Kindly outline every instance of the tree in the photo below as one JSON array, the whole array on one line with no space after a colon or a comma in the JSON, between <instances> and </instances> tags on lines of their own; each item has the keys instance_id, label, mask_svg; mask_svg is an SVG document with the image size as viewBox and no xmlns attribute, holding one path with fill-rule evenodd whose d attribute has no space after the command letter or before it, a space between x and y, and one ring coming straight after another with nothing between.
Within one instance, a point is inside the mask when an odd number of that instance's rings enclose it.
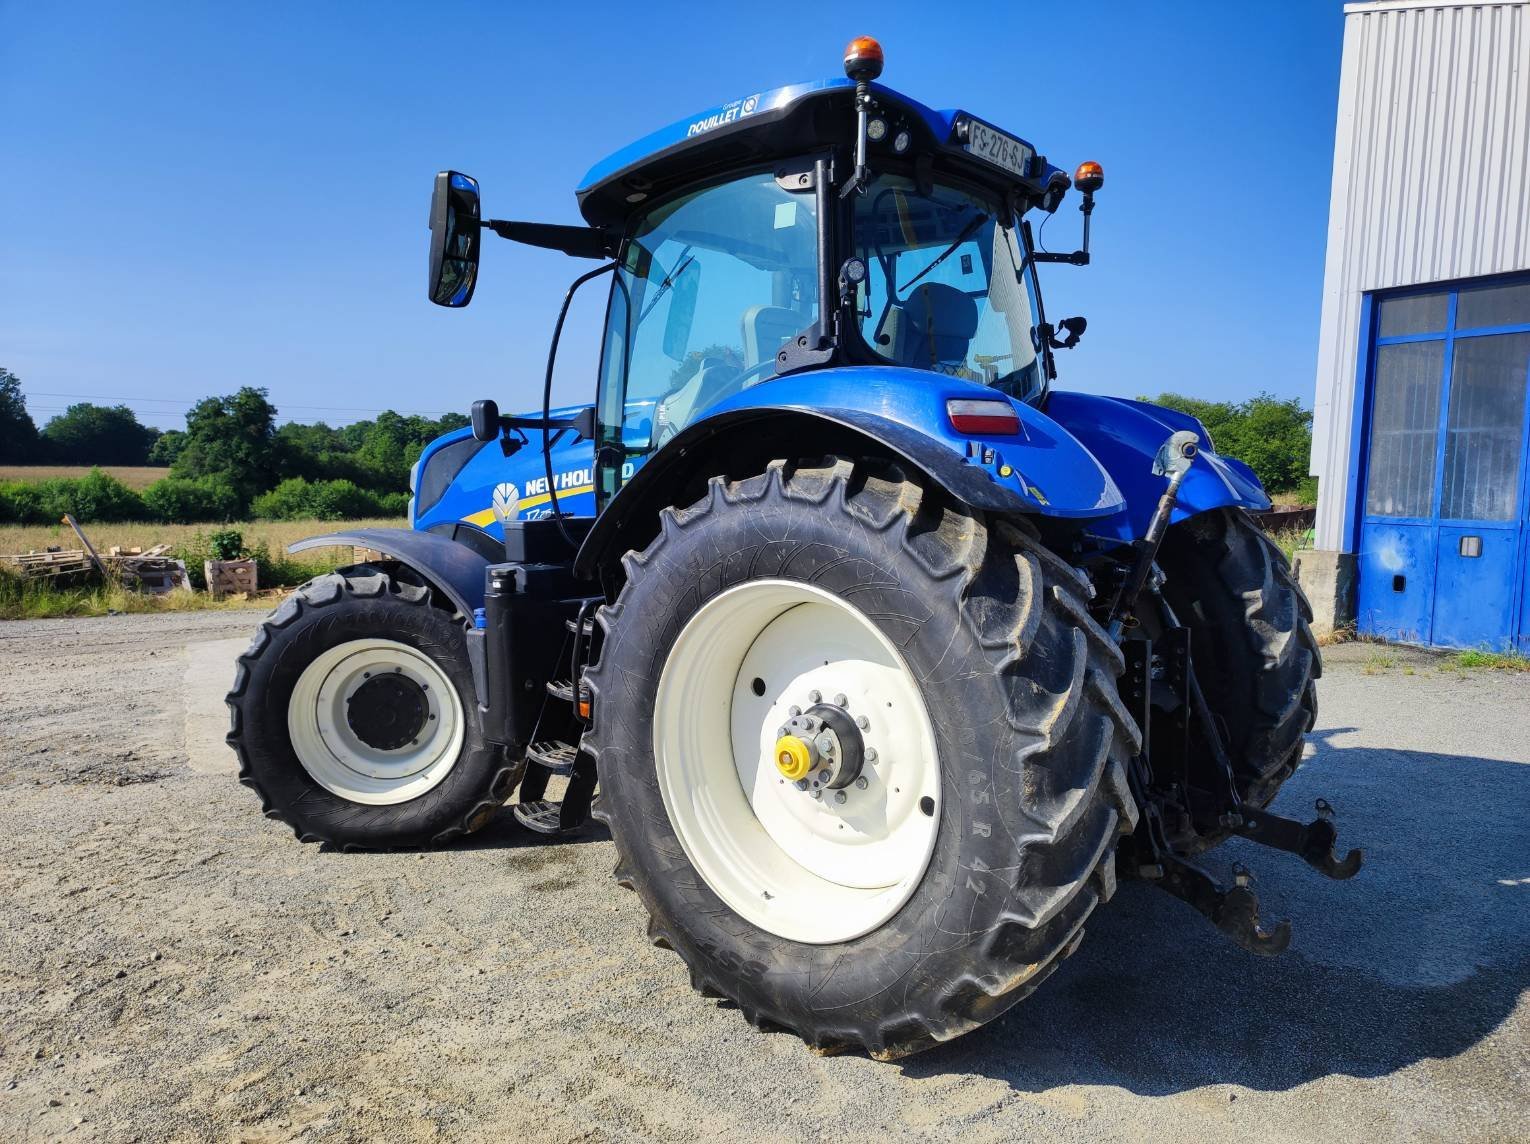
<instances>
[{"instance_id":1,"label":"tree","mask_svg":"<svg viewBox=\"0 0 1530 1144\"><path fill-rule=\"evenodd\" d=\"M244 507L259 493L276 485L284 468L284 451L275 434L275 408L267 398L267 390L245 387L232 395L202 399L187 415L186 437L172 466L172 476L190 478L222 476L235 491Z\"/></svg>"},{"instance_id":2,"label":"tree","mask_svg":"<svg viewBox=\"0 0 1530 1144\"><path fill-rule=\"evenodd\" d=\"M173 465L183 448L186 438L185 432L180 430L168 430L161 433L149 451L148 460L150 465Z\"/></svg>"},{"instance_id":3,"label":"tree","mask_svg":"<svg viewBox=\"0 0 1530 1144\"><path fill-rule=\"evenodd\" d=\"M143 426L129 407L120 405L110 407L88 403L78 403L69 406L65 413L51 419L41 433L50 459L60 463L90 465L144 465L159 434L158 430Z\"/></svg>"},{"instance_id":4,"label":"tree","mask_svg":"<svg viewBox=\"0 0 1530 1144\"><path fill-rule=\"evenodd\" d=\"M0 366L0 463L22 463L37 460L40 448L36 426L26 408L25 401L20 391L20 379L8 370Z\"/></svg>"},{"instance_id":5,"label":"tree","mask_svg":"<svg viewBox=\"0 0 1530 1144\"><path fill-rule=\"evenodd\" d=\"M1146 400L1196 417L1206 427L1219 453L1239 459L1251 467L1269 492L1287 492L1304 484L1310 459L1312 414L1296 398L1280 399L1263 392L1241 402L1217 402L1167 392Z\"/></svg>"}]
</instances>

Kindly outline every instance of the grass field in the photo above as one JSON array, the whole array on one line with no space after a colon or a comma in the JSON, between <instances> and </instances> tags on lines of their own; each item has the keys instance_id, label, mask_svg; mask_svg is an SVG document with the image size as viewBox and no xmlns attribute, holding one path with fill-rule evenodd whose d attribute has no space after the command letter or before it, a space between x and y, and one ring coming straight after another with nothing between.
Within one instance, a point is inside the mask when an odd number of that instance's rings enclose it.
<instances>
[{"instance_id":1,"label":"grass field","mask_svg":"<svg viewBox=\"0 0 1530 1144\"><path fill-rule=\"evenodd\" d=\"M308 536L343 529L389 527L408 527L403 519L339 521L281 521L239 522L228 524L165 524L149 522L104 523L81 526L87 537L98 550L103 552L113 545L148 548L161 542L175 548L194 545L198 537L223 529L235 529L242 533L246 546L255 547L264 542L273 554L283 551L286 545ZM0 554L14 554L45 550L49 545L72 549L80 546L66 525L34 525L0 524Z\"/></svg>"},{"instance_id":2,"label":"grass field","mask_svg":"<svg viewBox=\"0 0 1530 1144\"><path fill-rule=\"evenodd\" d=\"M0 482L19 481L32 482L53 478L79 478L87 476L91 472L92 466L44 465L0 465ZM120 481L131 489L140 491L170 474L167 467L105 466L99 466L104 472Z\"/></svg>"}]
</instances>

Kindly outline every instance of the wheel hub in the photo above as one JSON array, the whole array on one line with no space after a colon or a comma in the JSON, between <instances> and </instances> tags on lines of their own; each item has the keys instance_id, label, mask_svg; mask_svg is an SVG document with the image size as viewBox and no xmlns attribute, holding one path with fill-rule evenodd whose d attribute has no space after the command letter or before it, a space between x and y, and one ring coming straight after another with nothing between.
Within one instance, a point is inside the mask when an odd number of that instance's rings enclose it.
<instances>
[{"instance_id":1,"label":"wheel hub","mask_svg":"<svg viewBox=\"0 0 1530 1144\"><path fill-rule=\"evenodd\" d=\"M364 744L383 751L395 751L417 740L429 717L429 706L425 693L418 683L396 671L389 673L371 674L346 700L346 720L349 727Z\"/></svg>"},{"instance_id":2,"label":"wheel hub","mask_svg":"<svg viewBox=\"0 0 1530 1144\"><path fill-rule=\"evenodd\" d=\"M779 729L776 756L778 770L800 790L821 798L824 790L843 790L861 777L866 751L860 728L845 710L849 701L840 693L833 704L818 702L801 713L795 707L790 719Z\"/></svg>"}]
</instances>

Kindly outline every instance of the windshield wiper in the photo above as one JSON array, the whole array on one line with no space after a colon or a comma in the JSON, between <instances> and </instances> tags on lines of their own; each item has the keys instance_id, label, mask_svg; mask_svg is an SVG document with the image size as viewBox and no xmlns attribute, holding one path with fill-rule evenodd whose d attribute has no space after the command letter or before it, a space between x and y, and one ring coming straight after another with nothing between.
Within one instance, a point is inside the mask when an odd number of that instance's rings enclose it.
<instances>
[{"instance_id":1,"label":"windshield wiper","mask_svg":"<svg viewBox=\"0 0 1530 1144\"><path fill-rule=\"evenodd\" d=\"M928 266L907 283L897 289L900 296L938 267L984 223L990 216L980 213L961 231L956 239Z\"/></svg>"},{"instance_id":2,"label":"windshield wiper","mask_svg":"<svg viewBox=\"0 0 1530 1144\"><path fill-rule=\"evenodd\" d=\"M690 252L692 247L688 246L683 250L675 267L662 281L652 300L640 316L638 324L643 323L674 283L694 260L694 256Z\"/></svg>"}]
</instances>

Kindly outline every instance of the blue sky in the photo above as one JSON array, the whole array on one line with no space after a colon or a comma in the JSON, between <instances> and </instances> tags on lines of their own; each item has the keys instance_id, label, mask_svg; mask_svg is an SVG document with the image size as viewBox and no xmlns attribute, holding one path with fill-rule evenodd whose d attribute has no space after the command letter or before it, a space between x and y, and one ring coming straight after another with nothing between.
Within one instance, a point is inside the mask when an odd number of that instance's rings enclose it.
<instances>
[{"instance_id":1,"label":"blue sky","mask_svg":"<svg viewBox=\"0 0 1530 1144\"><path fill-rule=\"evenodd\" d=\"M0 1L0 364L19 374L39 424L78 396L132 404L148 423L175 428L191 400L248 385L266 386L286 418L348 422L385 407L437 413L492 395L508 407L535 406L551 327L565 286L586 263L490 239L474 305L446 312L423 298L430 177L447 166L479 176L491 216L577 222L573 189L596 159L659 126L761 88L839 72L842 46L855 33L877 35L888 54L884 82L936 107L960 106L1031 140L1059 166L1097 158L1108 174L1094 218L1093 267L1044 267L1048 313L1089 317L1083 345L1060 358L1060 386L1127 395L1170 389L1235 399L1263 389L1311 403L1342 24L1340 0L1256 4L1164 3L787 5L573 4L46 4ZM560 353L559 398L585 400L593 391L601 296L593 288L571 318ZM1043 236L1053 250L1075 244L1079 217L1070 201Z\"/></svg>"}]
</instances>

